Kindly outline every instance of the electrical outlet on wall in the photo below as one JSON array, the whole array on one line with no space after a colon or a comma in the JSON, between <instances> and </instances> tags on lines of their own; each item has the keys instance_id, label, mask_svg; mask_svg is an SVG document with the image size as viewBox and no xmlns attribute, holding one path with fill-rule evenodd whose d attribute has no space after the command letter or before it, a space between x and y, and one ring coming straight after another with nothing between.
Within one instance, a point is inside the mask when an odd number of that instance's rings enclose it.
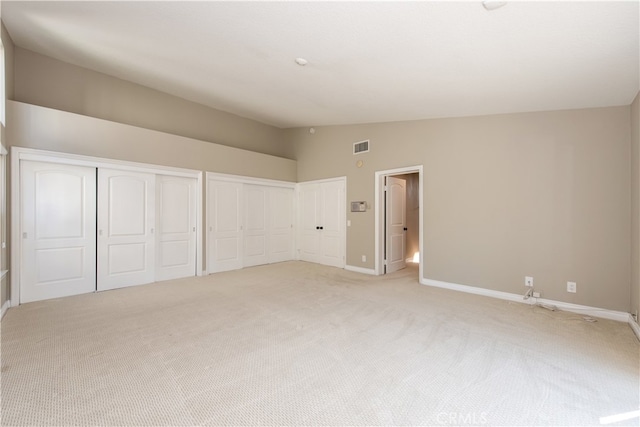
<instances>
[{"instance_id":1,"label":"electrical outlet on wall","mask_svg":"<svg viewBox=\"0 0 640 427\"><path fill-rule=\"evenodd\" d=\"M362 255L362 262L366 262L366 255Z\"/></svg>"},{"instance_id":2,"label":"electrical outlet on wall","mask_svg":"<svg viewBox=\"0 0 640 427\"><path fill-rule=\"evenodd\" d=\"M567 292L572 293L576 293L577 291L577 286L576 282L567 282Z\"/></svg>"},{"instance_id":3,"label":"electrical outlet on wall","mask_svg":"<svg viewBox=\"0 0 640 427\"><path fill-rule=\"evenodd\" d=\"M526 276L525 279L525 286L529 287L533 287L533 277L529 276Z\"/></svg>"}]
</instances>

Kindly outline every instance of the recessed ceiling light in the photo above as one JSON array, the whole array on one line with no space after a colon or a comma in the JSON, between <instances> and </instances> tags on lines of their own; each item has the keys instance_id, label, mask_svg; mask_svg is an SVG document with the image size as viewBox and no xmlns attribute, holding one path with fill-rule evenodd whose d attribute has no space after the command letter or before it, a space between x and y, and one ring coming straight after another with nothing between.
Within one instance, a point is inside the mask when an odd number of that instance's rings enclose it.
<instances>
[{"instance_id":1,"label":"recessed ceiling light","mask_svg":"<svg viewBox=\"0 0 640 427\"><path fill-rule=\"evenodd\" d=\"M490 11L495 10L506 5L507 1L489 0L484 0L482 3L484 8Z\"/></svg>"},{"instance_id":2,"label":"recessed ceiling light","mask_svg":"<svg viewBox=\"0 0 640 427\"><path fill-rule=\"evenodd\" d=\"M295 59L295 62L300 66L304 66L308 64L308 61L306 59L299 57Z\"/></svg>"}]
</instances>

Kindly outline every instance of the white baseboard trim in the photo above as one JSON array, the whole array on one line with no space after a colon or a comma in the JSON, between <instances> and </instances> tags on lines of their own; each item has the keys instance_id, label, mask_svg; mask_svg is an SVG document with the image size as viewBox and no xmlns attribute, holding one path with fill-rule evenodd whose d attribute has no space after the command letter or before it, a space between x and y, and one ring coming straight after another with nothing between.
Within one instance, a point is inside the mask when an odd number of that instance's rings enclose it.
<instances>
[{"instance_id":1,"label":"white baseboard trim","mask_svg":"<svg viewBox=\"0 0 640 427\"><path fill-rule=\"evenodd\" d=\"M606 309L595 307L573 304L560 301L550 300L542 298L534 299L532 304L537 302L540 303L555 305L558 309L585 315L617 321L627 323L628 319L629 313Z\"/></svg>"},{"instance_id":2,"label":"white baseboard trim","mask_svg":"<svg viewBox=\"0 0 640 427\"><path fill-rule=\"evenodd\" d=\"M484 296L532 305L540 303L556 306L560 310L567 311L590 316L624 322L629 322L629 313L575 304L540 298L531 298L524 300L522 295L493 290L471 286L451 283L428 279L420 279L421 284L474 294Z\"/></svg>"},{"instance_id":3,"label":"white baseboard trim","mask_svg":"<svg viewBox=\"0 0 640 427\"><path fill-rule=\"evenodd\" d=\"M628 323L638 339L639 341L640 339L640 327L631 314L628 314Z\"/></svg>"},{"instance_id":4,"label":"white baseboard trim","mask_svg":"<svg viewBox=\"0 0 640 427\"><path fill-rule=\"evenodd\" d=\"M348 265L345 265L344 269L348 271L371 275L376 275L374 269L371 269L360 267Z\"/></svg>"},{"instance_id":5,"label":"white baseboard trim","mask_svg":"<svg viewBox=\"0 0 640 427\"><path fill-rule=\"evenodd\" d=\"M6 300L4 304L2 306L0 310L0 320L2 319L10 307L11 306L10 301L11 300Z\"/></svg>"},{"instance_id":6,"label":"white baseboard trim","mask_svg":"<svg viewBox=\"0 0 640 427\"><path fill-rule=\"evenodd\" d=\"M421 284L436 287L458 291L500 299L518 302L523 302L523 296L505 292L492 290L483 288L440 281L429 279L421 279Z\"/></svg>"}]
</instances>

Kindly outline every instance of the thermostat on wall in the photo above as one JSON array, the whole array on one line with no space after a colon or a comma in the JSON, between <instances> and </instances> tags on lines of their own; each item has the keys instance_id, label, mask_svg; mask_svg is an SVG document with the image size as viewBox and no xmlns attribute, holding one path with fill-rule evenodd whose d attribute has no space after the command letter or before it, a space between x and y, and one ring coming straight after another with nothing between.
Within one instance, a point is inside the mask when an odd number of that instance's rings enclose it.
<instances>
[{"instance_id":1,"label":"thermostat on wall","mask_svg":"<svg viewBox=\"0 0 640 427\"><path fill-rule=\"evenodd\" d=\"M362 201L354 201L356 202L351 202L351 212L365 212L366 210L366 202Z\"/></svg>"}]
</instances>

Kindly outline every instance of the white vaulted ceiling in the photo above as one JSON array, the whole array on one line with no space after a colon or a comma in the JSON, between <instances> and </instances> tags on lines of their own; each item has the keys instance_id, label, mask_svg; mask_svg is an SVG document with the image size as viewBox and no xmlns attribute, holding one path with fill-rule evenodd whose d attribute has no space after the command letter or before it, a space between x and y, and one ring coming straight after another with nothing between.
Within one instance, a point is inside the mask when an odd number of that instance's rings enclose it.
<instances>
[{"instance_id":1,"label":"white vaulted ceiling","mask_svg":"<svg viewBox=\"0 0 640 427\"><path fill-rule=\"evenodd\" d=\"M480 2L133 2L2 2L2 18L15 43L20 47L275 126L285 127L375 122L622 105L629 105L639 90L639 2L512 2L489 13ZM298 56L309 62L303 68L294 62Z\"/></svg>"}]
</instances>

